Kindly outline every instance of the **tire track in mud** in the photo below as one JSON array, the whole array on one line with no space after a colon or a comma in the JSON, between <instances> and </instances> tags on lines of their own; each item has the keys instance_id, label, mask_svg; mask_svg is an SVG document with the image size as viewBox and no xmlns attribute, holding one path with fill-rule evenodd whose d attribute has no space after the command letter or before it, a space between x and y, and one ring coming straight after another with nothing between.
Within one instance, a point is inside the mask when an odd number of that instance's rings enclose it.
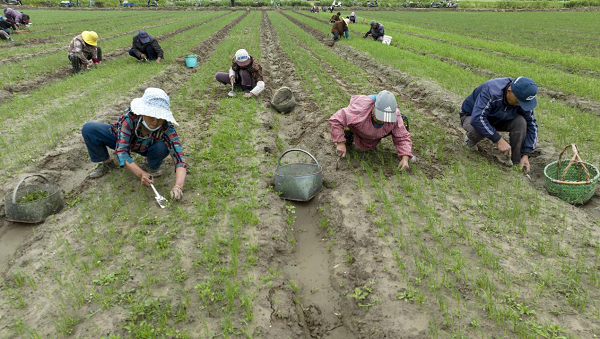
<instances>
[{"instance_id":1,"label":"tire track in mud","mask_svg":"<svg viewBox=\"0 0 600 339\"><path fill-rule=\"evenodd\" d=\"M50 182L59 186L63 192L74 198L91 187L94 181L86 176L94 166L90 161L87 154L86 147L78 131L67 136L60 145L40 157L34 164L24 169L15 176L7 176L0 187L0 192L9 192L18 179L29 174L44 174ZM230 30L242 20L249 12L245 13L231 22L190 50L190 52L198 55L198 64L196 68L189 69L183 65L183 58L179 58L162 73L155 78L149 80L135 88L127 95L121 95L118 100L106 106L104 110L94 116L89 121L114 122L124 107L128 107L131 98L140 94L148 87L158 87L169 93L173 93L186 84L188 79L201 68L203 63L217 48L221 41L229 35ZM0 242L9 241L17 248L17 253L22 252L34 244L37 238L31 238L27 240L33 229L26 232L20 232L14 237L15 231L23 230L21 225L8 222L5 218L4 201L0 201ZM11 262L1 262L0 267L0 274L3 274ZM5 236L13 236L9 240Z\"/></svg>"},{"instance_id":2,"label":"tire track in mud","mask_svg":"<svg viewBox=\"0 0 600 339\"><path fill-rule=\"evenodd\" d=\"M600 116L600 103L592 99L587 99L573 95L565 94L559 91L545 88L540 88L539 93L561 102L568 106L596 114ZM491 78L503 76L487 70L478 68L455 60L416 50L409 47L403 46L403 49L405 49L423 56L427 56L462 68L470 71L476 74ZM295 20L296 24L311 30L313 35L326 36L325 34L318 30L294 19L290 17L292 21ZM294 12L321 23L325 23L327 22L300 12ZM362 33L355 30L351 30L354 34L362 35Z\"/></svg>"},{"instance_id":3,"label":"tire track in mud","mask_svg":"<svg viewBox=\"0 0 600 339\"><path fill-rule=\"evenodd\" d=\"M51 73L47 74L41 76L17 85L7 86L3 89L9 92L22 94L30 92L36 89L61 80L73 74L70 64L69 64ZM231 12L226 12L223 14L200 22L192 25L181 28L176 30L156 37L158 39L163 40L179 34L186 31L193 29L210 22L218 19L230 13ZM129 46L123 49L111 52L103 55L103 63L106 59L117 58L128 53ZM0 100L0 105L5 103Z\"/></svg>"},{"instance_id":4,"label":"tire track in mud","mask_svg":"<svg viewBox=\"0 0 600 339\"><path fill-rule=\"evenodd\" d=\"M351 320L352 313L348 312L348 306L335 286L332 268L335 264L321 240L324 231L319 229L317 208L322 208L327 201L322 193L309 203L293 204L297 218L290 232L284 229L280 231L298 239L293 250L278 249L284 255L279 265L285 276L284 281L268 290L262 292L258 299L266 301L271 310L269 332L275 331L286 333L278 337L288 337L290 330L298 338L348 338L351 332L347 325ZM317 117L321 114L317 105L303 89L300 78L294 73L294 65L285 51L281 48L278 35L265 11L263 10L261 28L261 41L263 69L269 84L269 90L263 98L264 105L268 106L268 99L277 87L288 86L294 93L297 103L293 111L287 114L278 115L280 129L277 136L270 137L265 151L271 153L277 149L276 138L283 139L284 143L293 147L300 146L303 140L315 138L315 126L324 123ZM275 110L262 111L261 121L268 126L273 125ZM300 288L295 290L289 288L289 281L293 281ZM265 242L272 241L264 238ZM266 260L273 261L273 257Z\"/></svg>"},{"instance_id":5,"label":"tire track in mud","mask_svg":"<svg viewBox=\"0 0 600 339\"><path fill-rule=\"evenodd\" d=\"M29 54L17 55L0 60L0 65L2 65L20 61L53 53L63 50L67 51L68 44L62 46L50 49L46 49L38 52ZM105 37L102 37L102 42L137 32L139 32L139 29L128 31ZM149 26L143 26L149 29L164 26L176 23L182 20L176 20L170 22ZM61 35L57 37L73 37L73 35L78 33L70 33L68 34ZM106 27L112 27L111 25ZM58 36L54 36L53 38Z\"/></svg>"}]
</instances>

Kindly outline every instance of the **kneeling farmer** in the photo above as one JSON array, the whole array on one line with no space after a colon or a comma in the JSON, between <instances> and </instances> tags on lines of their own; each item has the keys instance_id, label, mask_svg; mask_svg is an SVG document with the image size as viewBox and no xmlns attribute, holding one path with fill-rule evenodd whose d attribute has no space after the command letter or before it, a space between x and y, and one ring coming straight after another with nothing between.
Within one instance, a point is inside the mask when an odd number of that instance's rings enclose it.
<instances>
[{"instance_id":1,"label":"kneeling farmer","mask_svg":"<svg viewBox=\"0 0 600 339\"><path fill-rule=\"evenodd\" d=\"M385 34L385 30L383 25L373 20L370 26L370 31L366 32L363 38L367 38L369 35L375 40L379 41L383 41L383 38Z\"/></svg>"},{"instance_id":2,"label":"kneeling farmer","mask_svg":"<svg viewBox=\"0 0 600 339\"><path fill-rule=\"evenodd\" d=\"M217 72L215 75L216 80L224 84L236 84L236 87L241 87L246 92L243 97L250 98L253 96L257 96L265 89L265 84L263 80L262 69L260 65L255 59L251 57L245 49L239 49L236 53L232 61L232 65L230 68L228 73L222 72Z\"/></svg>"},{"instance_id":3,"label":"kneeling farmer","mask_svg":"<svg viewBox=\"0 0 600 339\"><path fill-rule=\"evenodd\" d=\"M467 147L477 150L476 144L485 137L495 143L500 151L511 154L511 159L513 164L519 163L522 169L526 172L530 171L529 157L536 146L538 130L533 111L537 104L536 96L539 88L532 79L524 77L513 78L498 78L490 80L477 87L463 102L460 112L460 119L462 127L466 130L465 143ZM505 141L497 131L508 131L510 144Z\"/></svg>"},{"instance_id":4,"label":"kneeling farmer","mask_svg":"<svg viewBox=\"0 0 600 339\"><path fill-rule=\"evenodd\" d=\"M142 98L135 98L115 123L107 124L88 122L82 127L82 134L86 144L91 161L100 164L89 174L90 178L98 178L106 174L109 170L111 161L106 147L114 149L120 166L127 169L140 179L142 184L147 186L154 182L154 178L162 175L161 165L164 159L170 154L175 163L175 184L169 193L174 200L180 200L183 196L183 188L187 167L181 145L174 125L178 125L170 109L170 99L163 90L156 88L147 88ZM131 156L132 151L146 157L149 169L147 173L136 164Z\"/></svg>"},{"instance_id":5,"label":"kneeling farmer","mask_svg":"<svg viewBox=\"0 0 600 339\"><path fill-rule=\"evenodd\" d=\"M399 166L401 170L409 169L409 161L412 157L412 144L408 130L408 121L398 110L395 96L390 92L385 90L376 95L358 95L352 96L348 107L339 110L329 120L332 141L337 144L337 154L344 158L346 154L346 146L354 143L361 150L365 151L376 147L382 139L390 135L400 158Z\"/></svg>"},{"instance_id":6,"label":"kneeling farmer","mask_svg":"<svg viewBox=\"0 0 600 339\"><path fill-rule=\"evenodd\" d=\"M150 35L145 31L141 30L138 34L133 37L133 41L131 49L129 49L129 55L139 60L155 60L160 63L164 55L163 51L158 42L154 37Z\"/></svg>"},{"instance_id":7,"label":"kneeling farmer","mask_svg":"<svg viewBox=\"0 0 600 339\"><path fill-rule=\"evenodd\" d=\"M89 68L95 64L99 64L102 59L101 50L97 45L98 36L96 32L92 31L84 31L72 40L68 48L68 57L72 65L74 73L78 73L81 71L81 67Z\"/></svg>"}]
</instances>

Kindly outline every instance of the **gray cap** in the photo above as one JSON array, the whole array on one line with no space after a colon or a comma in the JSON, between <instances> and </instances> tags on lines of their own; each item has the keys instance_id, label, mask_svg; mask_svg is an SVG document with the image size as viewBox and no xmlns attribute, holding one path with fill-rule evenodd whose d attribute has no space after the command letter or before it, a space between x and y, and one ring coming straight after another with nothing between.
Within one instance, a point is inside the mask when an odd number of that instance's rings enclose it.
<instances>
[{"instance_id":1,"label":"gray cap","mask_svg":"<svg viewBox=\"0 0 600 339\"><path fill-rule=\"evenodd\" d=\"M377 94L375 102L375 116L377 120L385 122L396 122L397 120L396 112L397 108L397 102L395 97L390 91L384 90Z\"/></svg>"},{"instance_id":2,"label":"gray cap","mask_svg":"<svg viewBox=\"0 0 600 339\"><path fill-rule=\"evenodd\" d=\"M378 23L374 20L372 20L371 23L371 25L375 25Z\"/></svg>"}]
</instances>

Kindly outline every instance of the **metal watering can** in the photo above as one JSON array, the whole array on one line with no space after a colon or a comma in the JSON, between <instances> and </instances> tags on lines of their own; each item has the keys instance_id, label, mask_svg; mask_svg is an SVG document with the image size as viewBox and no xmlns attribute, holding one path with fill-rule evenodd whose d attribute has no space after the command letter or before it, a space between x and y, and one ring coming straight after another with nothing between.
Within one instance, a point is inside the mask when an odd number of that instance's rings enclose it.
<instances>
[{"instance_id":1,"label":"metal watering can","mask_svg":"<svg viewBox=\"0 0 600 339\"><path fill-rule=\"evenodd\" d=\"M314 156L306 151L299 149L291 149L284 152L278 160L274 174L275 178L275 191L279 193L281 197L288 200L301 201L307 201L311 199L321 190L323 178L322 168ZM302 152L308 155L314 160L315 164L301 163L294 163L280 166L280 162L285 155L291 152Z\"/></svg>"}]
</instances>

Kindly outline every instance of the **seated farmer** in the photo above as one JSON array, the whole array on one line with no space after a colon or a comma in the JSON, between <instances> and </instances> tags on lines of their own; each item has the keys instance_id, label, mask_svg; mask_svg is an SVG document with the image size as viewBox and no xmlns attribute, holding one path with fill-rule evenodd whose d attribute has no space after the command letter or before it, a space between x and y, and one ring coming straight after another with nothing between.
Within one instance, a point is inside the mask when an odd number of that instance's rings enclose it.
<instances>
[{"instance_id":1,"label":"seated farmer","mask_svg":"<svg viewBox=\"0 0 600 339\"><path fill-rule=\"evenodd\" d=\"M154 37L149 35L146 31L142 30L133 37L133 41L131 49L129 49L129 55L133 56L139 60L155 60L160 63L164 55L163 51L158 42Z\"/></svg>"},{"instance_id":2,"label":"seated farmer","mask_svg":"<svg viewBox=\"0 0 600 339\"><path fill-rule=\"evenodd\" d=\"M355 23L356 23L356 16L354 12L352 12L348 18L349 18L350 22Z\"/></svg>"},{"instance_id":3,"label":"seated farmer","mask_svg":"<svg viewBox=\"0 0 600 339\"><path fill-rule=\"evenodd\" d=\"M500 151L509 153L513 164L519 163L522 169L526 172L530 171L529 157L536 146L538 130L533 110L537 104L536 98L538 87L532 79L524 77L519 77L515 79L507 78L498 78L487 81L478 87L464 100L460 112L461 125L467 132L465 136L465 143L469 148L477 150L477 143L485 137L495 143ZM509 131L509 144L504 140L497 131Z\"/></svg>"},{"instance_id":4,"label":"seated farmer","mask_svg":"<svg viewBox=\"0 0 600 339\"><path fill-rule=\"evenodd\" d=\"M330 19L329 23L333 23L340 20L340 16L341 14L339 11L338 13L333 15Z\"/></svg>"},{"instance_id":5,"label":"seated farmer","mask_svg":"<svg viewBox=\"0 0 600 339\"><path fill-rule=\"evenodd\" d=\"M245 92L244 97L249 98L253 96L257 96L264 90L265 84L263 80L262 69L260 65L255 59L251 57L245 49L239 49L236 53L232 61L232 65L228 73L222 72L217 72L215 75L216 80L224 84L236 84L236 87L242 88Z\"/></svg>"},{"instance_id":6,"label":"seated farmer","mask_svg":"<svg viewBox=\"0 0 600 339\"><path fill-rule=\"evenodd\" d=\"M344 19L335 22L332 27L331 32L333 35L333 40L336 41L340 38L338 37L345 35L346 39L349 38L348 29L348 25L349 19Z\"/></svg>"},{"instance_id":7,"label":"seated farmer","mask_svg":"<svg viewBox=\"0 0 600 339\"><path fill-rule=\"evenodd\" d=\"M115 123L108 124L89 122L82 127L82 134L86 144L91 161L100 164L89 174L90 178L99 178L107 173L112 162L109 157L107 147L114 149L120 166L124 167L140 179L142 184L147 186L154 183L154 178L162 175L161 165L164 159L170 154L175 163L175 184L169 193L173 199L180 200L183 196L183 187L186 175L186 161L174 125L178 125L170 109L170 100L168 96L163 90L156 88L147 88L142 98L136 98L131 101L130 108L126 109ZM146 157L148 169L147 173L137 165L132 157L130 152L134 152Z\"/></svg>"},{"instance_id":8,"label":"seated farmer","mask_svg":"<svg viewBox=\"0 0 600 339\"><path fill-rule=\"evenodd\" d=\"M0 17L0 39L12 41L14 41L10 35L10 29L16 30L15 25L7 21L2 17Z\"/></svg>"},{"instance_id":9,"label":"seated farmer","mask_svg":"<svg viewBox=\"0 0 600 339\"><path fill-rule=\"evenodd\" d=\"M385 34L384 30L384 26L382 24L378 23L374 20L371 22L371 26L369 31L365 33L364 38L367 38L370 34L374 40L383 41L383 38Z\"/></svg>"},{"instance_id":10,"label":"seated farmer","mask_svg":"<svg viewBox=\"0 0 600 339\"><path fill-rule=\"evenodd\" d=\"M96 32L92 31L84 31L72 40L68 48L68 57L72 65L74 73L80 73L82 67L89 68L95 64L99 64L102 59L101 51L100 47L97 47L97 42L98 36Z\"/></svg>"},{"instance_id":11,"label":"seated farmer","mask_svg":"<svg viewBox=\"0 0 600 339\"><path fill-rule=\"evenodd\" d=\"M381 139L391 135L392 141L398 152L400 159L399 166L401 170L409 169L409 161L412 157L412 144L408 130L408 121L405 121L397 106L396 97L390 92L385 90L376 95L355 95L351 97L349 106L341 109L332 116L329 120L332 141L337 144L337 154L344 158L346 154L346 146L354 143L359 149L364 151L369 150L377 146Z\"/></svg>"}]
</instances>

